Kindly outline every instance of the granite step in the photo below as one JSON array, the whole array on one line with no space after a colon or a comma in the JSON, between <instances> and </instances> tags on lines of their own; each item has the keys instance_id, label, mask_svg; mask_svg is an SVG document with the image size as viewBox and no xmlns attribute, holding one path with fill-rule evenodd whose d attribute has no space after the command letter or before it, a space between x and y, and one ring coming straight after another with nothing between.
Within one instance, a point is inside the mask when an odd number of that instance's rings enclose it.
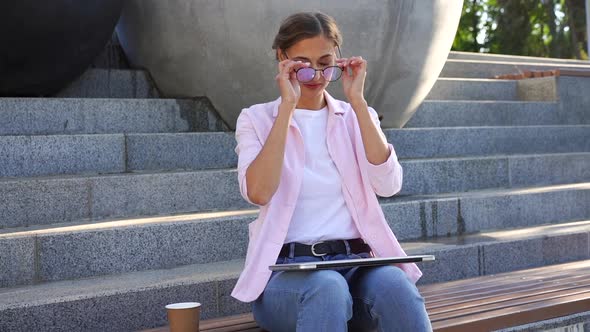
<instances>
[{"instance_id":1,"label":"granite step","mask_svg":"<svg viewBox=\"0 0 590 332\"><path fill-rule=\"evenodd\" d=\"M423 271L426 275L422 283L429 283L454 280L481 275L488 275L536 267L582 260L590 259L590 219L565 223L542 225L506 230L485 231L479 233L420 242L405 242L403 246L407 253L411 255L430 252L437 256L438 262L437 266L424 264ZM472 257L463 259L448 253L452 251L466 254L469 249L473 250L478 247L480 262L476 261L475 252L467 255ZM459 279L453 271L461 268L462 264L467 264L471 272L464 271Z\"/></svg>"},{"instance_id":2,"label":"granite step","mask_svg":"<svg viewBox=\"0 0 590 332\"><path fill-rule=\"evenodd\" d=\"M559 103L558 115L557 116L561 124L590 124L590 113L587 106L590 105L590 94L587 93L590 91L590 70L586 70L583 74L587 77L579 76L573 76L566 74L562 71L561 76L557 77L547 77L518 80L518 92L520 99L528 101L545 101L549 102L557 100Z\"/></svg>"},{"instance_id":3,"label":"granite step","mask_svg":"<svg viewBox=\"0 0 590 332\"><path fill-rule=\"evenodd\" d=\"M559 109L559 104L555 102L493 101L457 101L425 100L405 126L405 128L430 127L460 127L483 126L518 126L541 125L555 125L564 123L563 116Z\"/></svg>"},{"instance_id":4,"label":"granite step","mask_svg":"<svg viewBox=\"0 0 590 332\"><path fill-rule=\"evenodd\" d=\"M137 171L218 169L236 167L237 161L235 136L233 132L199 132L195 133L106 134L45 135L23 136L0 136L0 166L0 177L26 177L65 174L90 174L121 173ZM590 125L566 126L475 127L384 129L388 141L393 143L399 159L480 156L503 154L590 152Z\"/></svg>"},{"instance_id":5,"label":"granite step","mask_svg":"<svg viewBox=\"0 0 590 332\"><path fill-rule=\"evenodd\" d=\"M471 156L486 156L501 154L532 154L574 152L590 152L590 125L578 125L528 126L468 127L444 127L422 128L386 129L384 131L388 141L394 145L397 154L399 159L418 158L450 157Z\"/></svg>"},{"instance_id":6,"label":"granite step","mask_svg":"<svg viewBox=\"0 0 590 332\"><path fill-rule=\"evenodd\" d=\"M432 158L484 156L503 154L528 154L590 152L590 125L571 125L565 126L469 127L384 129L387 140L393 144L399 159ZM127 166L130 170L195 169L229 167L236 167L238 158L234 150L236 142L234 134L206 133L185 133L181 134L127 134ZM201 144L207 144L206 148Z\"/></svg>"},{"instance_id":7,"label":"granite step","mask_svg":"<svg viewBox=\"0 0 590 332\"><path fill-rule=\"evenodd\" d=\"M78 330L131 331L166 325L164 305L173 302L197 301L202 303L202 319L208 319L251 311L250 305L231 298L230 294L243 265L243 260L231 260L222 262L188 265L170 269L154 270L75 280L50 282L37 285L0 289L0 330ZM403 242L403 246L409 254L435 254L437 261L419 264L424 273L419 285L447 281L562 263L584 260L589 258L589 240L590 220L564 224L530 227L507 231L486 232L469 236L453 237L431 242Z\"/></svg>"},{"instance_id":8,"label":"granite step","mask_svg":"<svg viewBox=\"0 0 590 332\"><path fill-rule=\"evenodd\" d=\"M168 133L206 131L229 131L228 126L220 119L210 103L205 99L77 99L57 98L53 99L41 98L0 98L0 135L106 134L111 133ZM457 101L425 100L405 128L426 127L503 126L555 125L565 123L564 115L559 112L558 102L490 101Z\"/></svg>"},{"instance_id":9,"label":"granite step","mask_svg":"<svg viewBox=\"0 0 590 332\"><path fill-rule=\"evenodd\" d=\"M519 100L517 85L517 81L513 80L485 79L449 78L443 78L438 79L426 98L426 100L510 100L514 101Z\"/></svg>"},{"instance_id":10,"label":"granite step","mask_svg":"<svg viewBox=\"0 0 590 332\"><path fill-rule=\"evenodd\" d=\"M245 208L249 206L240 196L237 181L236 171L232 169L218 170L151 172L91 175L65 175L24 178L0 178L0 195L3 199L3 205L0 211L0 228L85 220L100 220L106 218L155 215L186 212L221 210L236 208Z\"/></svg>"},{"instance_id":11,"label":"granite step","mask_svg":"<svg viewBox=\"0 0 590 332\"><path fill-rule=\"evenodd\" d=\"M590 69L590 63L584 64L555 63L539 62L538 63L526 61L498 61L478 60L448 59L443 68L440 77L465 78L493 78L497 75L512 74L516 74L526 70L530 71L534 70L541 71L546 71L561 68L573 70L586 70Z\"/></svg>"},{"instance_id":12,"label":"granite step","mask_svg":"<svg viewBox=\"0 0 590 332\"><path fill-rule=\"evenodd\" d=\"M0 136L0 157L0 177L22 177L45 176L65 174L99 174L132 172L139 170L214 169L236 167L237 157L235 151L235 136L233 132L197 132L191 133L157 134L82 134L60 135L8 136Z\"/></svg>"},{"instance_id":13,"label":"granite step","mask_svg":"<svg viewBox=\"0 0 590 332\"><path fill-rule=\"evenodd\" d=\"M143 70L123 69L103 69L91 68L81 75L78 79L58 93L55 97L62 98L159 98L160 95L151 79L150 74ZM485 80L451 79L443 78L438 80L433 89L440 91L445 91L451 96L457 96L457 91L453 92L450 88L458 88L462 90L464 95L469 96L467 99L471 99L475 91L479 91L484 96L489 96L491 97L479 99L500 99L508 97L516 98L516 86L514 81L505 80ZM484 91L483 87L491 88L495 91ZM446 99L444 98L430 98L433 99Z\"/></svg>"},{"instance_id":14,"label":"granite step","mask_svg":"<svg viewBox=\"0 0 590 332\"><path fill-rule=\"evenodd\" d=\"M472 157L417 159L400 161L404 170L404 186L399 195L414 195L459 192L484 189L503 188L516 188L520 187L585 182L590 180L590 153L556 153L558 154L503 155Z\"/></svg>"},{"instance_id":15,"label":"granite step","mask_svg":"<svg viewBox=\"0 0 590 332\"><path fill-rule=\"evenodd\" d=\"M565 316L561 316L557 318L543 320L531 323L495 331L496 332L513 332L536 331L557 331L561 332L580 331L586 331L590 330L590 310L582 313Z\"/></svg>"},{"instance_id":16,"label":"granite step","mask_svg":"<svg viewBox=\"0 0 590 332\"><path fill-rule=\"evenodd\" d=\"M399 159L481 156L504 154L530 154L584 152L590 152L590 125L570 125L566 126L521 126L499 127L465 127L384 129L387 140L393 144ZM129 170L194 169L228 167L237 165L237 156L234 150L236 142L234 133L221 134L217 133L195 133L165 134L127 134L127 166ZM206 148L201 144L207 144ZM215 151L214 155L210 150Z\"/></svg>"},{"instance_id":17,"label":"granite step","mask_svg":"<svg viewBox=\"0 0 590 332\"><path fill-rule=\"evenodd\" d=\"M110 69L103 66L105 68L90 68L85 72L75 81L58 93L55 97L78 98L159 98L161 95L158 91L151 77L147 71L139 69ZM588 67L590 65L587 61L577 60L559 59L519 56L513 56L460 52L451 52L448 57L448 61L455 60L464 60L488 62L521 63L528 63L549 65L556 66L568 65L573 66Z\"/></svg>"},{"instance_id":18,"label":"granite step","mask_svg":"<svg viewBox=\"0 0 590 332\"><path fill-rule=\"evenodd\" d=\"M55 97L64 98L159 98L160 94L154 84L149 73L145 70L133 69L120 69L90 68L72 83L57 93Z\"/></svg>"},{"instance_id":19,"label":"granite step","mask_svg":"<svg viewBox=\"0 0 590 332\"><path fill-rule=\"evenodd\" d=\"M586 60L562 59L556 58L549 58L528 56L508 55L500 54L482 53L470 52L450 51L447 59L456 60L472 60L483 61L506 62L512 63L516 62L521 63L542 63L556 65L568 64L575 65L586 66L590 65L590 62Z\"/></svg>"},{"instance_id":20,"label":"granite step","mask_svg":"<svg viewBox=\"0 0 590 332\"><path fill-rule=\"evenodd\" d=\"M100 220L106 218L155 215L245 208L249 206L240 195L235 168L214 170L142 172L92 175L66 175L0 179L0 195L3 199L3 206L0 210L0 228L25 226L84 220ZM494 188L510 188L572 183L590 181L590 152L576 153L483 156L454 158L411 159L401 161L404 172L404 185L399 196L413 195L460 192Z\"/></svg>"},{"instance_id":21,"label":"granite step","mask_svg":"<svg viewBox=\"0 0 590 332\"><path fill-rule=\"evenodd\" d=\"M206 98L184 99L114 99L92 98L0 98L0 135L29 135L84 134L133 133L185 132L204 131L222 131L228 128L217 115L212 106Z\"/></svg>"},{"instance_id":22,"label":"granite step","mask_svg":"<svg viewBox=\"0 0 590 332\"><path fill-rule=\"evenodd\" d=\"M181 214L144 218L110 220L97 223L67 223L28 227L0 229L0 244L1 252L10 254L0 258L0 264L8 272L0 275L0 287L82 278L146 270L168 268L190 264L199 264L243 258L246 252L248 237L248 224L256 219L258 210L247 209L202 213ZM517 189L487 190L465 193L387 199L382 201L382 208L390 226L400 241L411 241L421 239L428 241L487 230L537 226L543 224L554 224L590 219L590 187L590 183Z\"/></svg>"}]
</instances>

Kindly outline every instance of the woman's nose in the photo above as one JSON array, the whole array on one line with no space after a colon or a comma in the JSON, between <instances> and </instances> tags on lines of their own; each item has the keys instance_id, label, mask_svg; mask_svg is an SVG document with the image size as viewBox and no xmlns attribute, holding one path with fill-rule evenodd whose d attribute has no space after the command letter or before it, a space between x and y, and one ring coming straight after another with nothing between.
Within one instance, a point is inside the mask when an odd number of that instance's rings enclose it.
<instances>
[{"instance_id":1,"label":"woman's nose","mask_svg":"<svg viewBox=\"0 0 590 332\"><path fill-rule=\"evenodd\" d=\"M313 81L319 81L323 79L323 71L317 70L315 73L315 75L313 79Z\"/></svg>"}]
</instances>

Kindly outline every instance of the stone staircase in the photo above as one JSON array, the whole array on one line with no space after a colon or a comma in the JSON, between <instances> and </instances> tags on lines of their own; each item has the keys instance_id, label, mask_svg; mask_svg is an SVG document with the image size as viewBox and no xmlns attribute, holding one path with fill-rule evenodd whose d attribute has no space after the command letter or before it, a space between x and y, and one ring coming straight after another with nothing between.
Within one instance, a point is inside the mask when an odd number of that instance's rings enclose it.
<instances>
[{"instance_id":1,"label":"stone staircase","mask_svg":"<svg viewBox=\"0 0 590 332\"><path fill-rule=\"evenodd\" d=\"M166 325L165 303L189 301L202 302L204 319L246 312L251 308L229 297L241 269L247 245L247 224L255 219L257 210L243 201L238 191L234 135L219 118L206 98L184 99L162 99L145 72L138 70L93 68L55 98L0 98L0 331L131 331ZM542 62L520 57L479 58L475 55L452 53L438 82L405 129L385 129L388 140L394 144L404 169L404 186L400 194L380 201L388 221L409 254L436 254L437 262L421 264L425 275L419 283L432 283L579 260L590 259L590 106L590 78L560 76L518 81L487 79L525 66L537 68L569 66L576 69L590 69L585 63Z\"/></svg>"}]
</instances>

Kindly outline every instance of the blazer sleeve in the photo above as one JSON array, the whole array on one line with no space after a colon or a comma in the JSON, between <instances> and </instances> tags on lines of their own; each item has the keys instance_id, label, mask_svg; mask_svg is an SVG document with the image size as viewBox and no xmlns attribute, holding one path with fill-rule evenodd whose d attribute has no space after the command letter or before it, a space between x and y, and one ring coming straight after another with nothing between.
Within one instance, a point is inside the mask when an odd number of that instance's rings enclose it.
<instances>
[{"instance_id":1,"label":"blazer sleeve","mask_svg":"<svg viewBox=\"0 0 590 332\"><path fill-rule=\"evenodd\" d=\"M250 165L262 150L263 144L258 137L247 109L243 109L238 117L236 125L235 138L237 142L235 152L238 156L238 164L237 169L239 186L242 197L249 203L260 207L261 205L252 202L248 196L246 177L246 171Z\"/></svg>"},{"instance_id":2,"label":"blazer sleeve","mask_svg":"<svg viewBox=\"0 0 590 332\"><path fill-rule=\"evenodd\" d=\"M376 194L383 197L388 197L392 196L400 191L402 187L403 175L403 170L401 165L398 160L394 147L391 143L387 143L389 150L389 157L383 164L375 165L367 161L367 171L371 186ZM373 108L368 107L372 119L380 133L383 140L387 142L386 137L381 128L377 112Z\"/></svg>"}]
</instances>

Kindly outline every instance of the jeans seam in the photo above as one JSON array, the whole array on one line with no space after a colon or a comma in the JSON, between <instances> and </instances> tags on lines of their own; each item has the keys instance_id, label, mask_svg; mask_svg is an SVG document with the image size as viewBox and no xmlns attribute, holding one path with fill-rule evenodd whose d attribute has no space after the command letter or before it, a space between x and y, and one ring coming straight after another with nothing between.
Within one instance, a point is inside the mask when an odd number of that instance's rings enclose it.
<instances>
[{"instance_id":1,"label":"jeans seam","mask_svg":"<svg viewBox=\"0 0 590 332\"><path fill-rule=\"evenodd\" d=\"M364 297L353 297L353 299L362 301L365 304L370 306L371 308L373 305L370 300Z\"/></svg>"},{"instance_id":2,"label":"jeans seam","mask_svg":"<svg viewBox=\"0 0 590 332\"><path fill-rule=\"evenodd\" d=\"M377 328L379 328L382 332L380 324L378 321L379 316L373 309L374 304L368 299L364 297L353 297L353 300L359 300L369 307L369 311L370 317L372 320L376 320L378 322L377 324Z\"/></svg>"},{"instance_id":3,"label":"jeans seam","mask_svg":"<svg viewBox=\"0 0 590 332\"><path fill-rule=\"evenodd\" d=\"M303 299L303 294L300 294L299 298L297 302L298 306L297 311L297 318L295 326L297 331L301 330L300 329L300 325L302 310L299 309L302 307Z\"/></svg>"},{"instance_id":4,"label":"jeans seam","mask_svg":"<svg viewBox=\"0 0 590 332\"><path fill-rule=\"evenodd\" d=\"M267 288L263 291L265 292L271 290L269 291L277 290L281 292L292 294L296 294L300 296L300 297L302 296L300 292L288 290L289 289L275 288L274 288L270 287L272 288Z\"/></svg>"},{"instance_id":5,"label":"jeans seam","mask_svg":"<svg viewBox=\"0 0 590 332\"><path fill-rule=\"evenodd\" d=\"M382 328L381 323L379 320L379 316L380 315L376 314L371 308L370 313L373 319L377 321L377 328L380 332L384 332Z\"/></svg>"}]
</instances>

